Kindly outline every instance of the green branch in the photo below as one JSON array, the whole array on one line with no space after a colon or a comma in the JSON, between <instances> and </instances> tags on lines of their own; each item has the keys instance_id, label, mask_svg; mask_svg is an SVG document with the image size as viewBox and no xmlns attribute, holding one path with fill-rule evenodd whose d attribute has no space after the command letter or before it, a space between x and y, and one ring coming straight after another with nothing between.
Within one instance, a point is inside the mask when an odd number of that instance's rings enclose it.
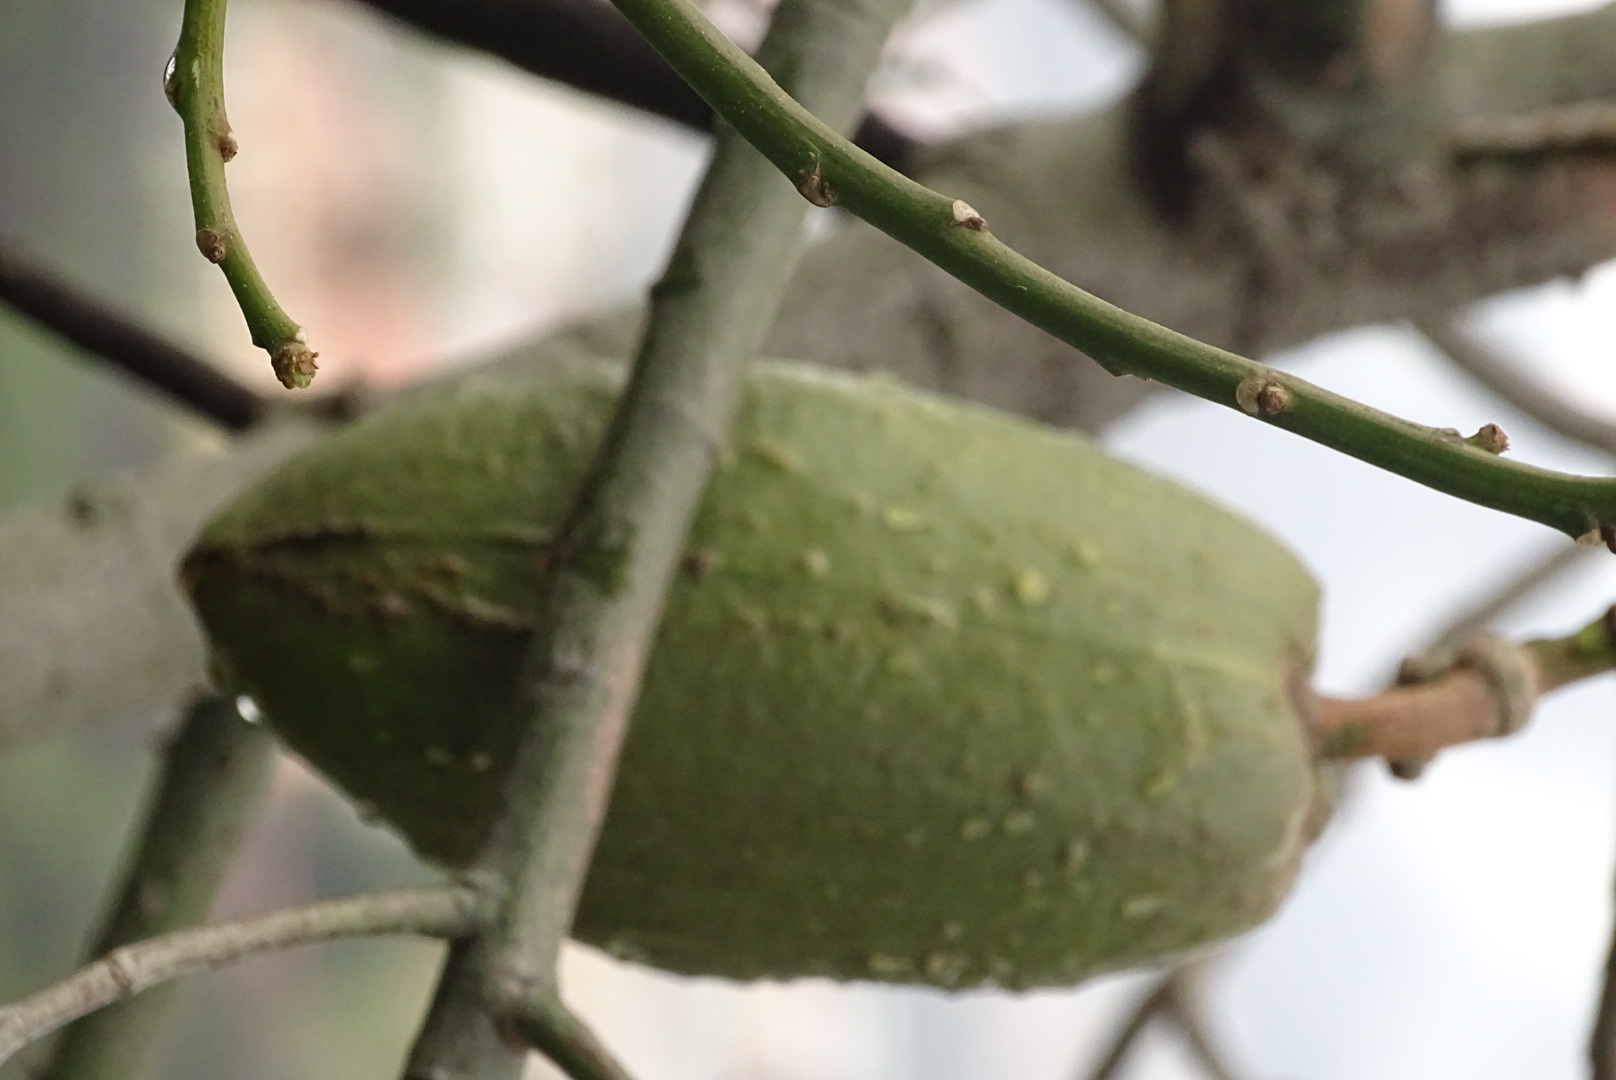
<instances>
[{"instance_id":1,"label":"green branch","mask_svg":"<svg viewBox=\"0 0 1616 1080\"><path fill-rule=\"evenodd\" d=\"M183 122L188 175L196 228L196 244L206 259L220 266L248 325L253 343L269 353L276 376L288 388L306 388L315 374L317 354L309 349L303 329L282 310L256 267L234 220L225 178L225 164L235 156L238 147L226 117L223 87L223 54L226 0L185 0L180 38L165 74L164 91Z\"/></svg>"},{"instance_id":2,"label":"green branch","mask_svg":"<svg viewBox=\"0 0 1616 1080\"><path fill-rule=\"evenodd\" d=\"M1616 480L1569 475L1508 461L1448 430L1416 425L1135 316L1085 292L1021 256L993 237L982 217L964 203L931 190L889 169L816 120L705 19L689 0L614 0L615 4L728 123L796 183L803 196L818 205L838 205L891 236L1004 308L1093 357L1110 371L1155 380L1246 414L1458 498L1547 525L1576 538L1598 530L1610 544L1616 537Z\"/></svg>"}]
</instances>

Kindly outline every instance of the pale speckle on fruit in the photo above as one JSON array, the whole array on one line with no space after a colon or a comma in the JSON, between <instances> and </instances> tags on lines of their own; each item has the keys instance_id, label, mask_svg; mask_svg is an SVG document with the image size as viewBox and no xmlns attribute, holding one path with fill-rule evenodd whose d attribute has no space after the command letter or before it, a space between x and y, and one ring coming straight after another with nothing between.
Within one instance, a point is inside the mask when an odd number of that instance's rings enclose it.
<instances>
[{"instance_id":1,"label":"pale speckle on fruit","mask_svg":"<svg viewBox=\"0 0 1616 1080\"><path fill-rule=\"evenodd\" d=\"M1006 836L1016 836L1023 835L1033 830L1036 826L1036 817L1031 811L1019 810L1006 815L1002 822L1002 830Z\"/></svg>"},{"instance_id":2,"label":"pale speckle on fruit","mask_svg":"<svg viewBox=\"0 0 1616 1080\"><path fill-rule=\"evenodd\" d=\"M1136 920L1152 917L1160 913L1165 908L1165 898L1158 894L1140 894L1124 900L1121 907L1121 914L1125 919Z\"/></svg>"},{"instance_id":3,"label":"pale speckle on fruit","mask_svg":"<svg viewBox=\"0 0 1616 1080\"><path fill-rule=\"evenodd\" d=\"M925 974L934 981L945 986L957 984L969 964L965 957L951 953L938 951L931 953L926 957L924 967Z\"/></svg>"},{"instance_id":4,"label":"pale speckle on fruit","mask_svg":"<svg viewBox=\"0 0 1616 1080\"><path fill-rule=\"evenodd\" d=\"M900 506L889 506L882 511L882 523L893 532L914 532L924 526L926 520L919 512L911 508Z\"/></svg>"},{"instance_id":5,"label":"pale speckle on fruit","mask_svg":"<svg viewBox=\"0 0 1616 1080\"><path fill-rule=\"evenodd\" d=\"M913 677L919 675L922 670L922 665L919 655L912 649L900 649L888 655L885 665L886 669L890 674L906 677Z\"/></svg>"},{"instance_id":6,"label":"pale speckle on fruit","mask_svg":"<svg viewBox=\"0 0 1616 1080\"><path fill-rule=\"evenodd\" d=\"M964 928L960 922L951 920L944 923L941 929L942 935L946 941L957 941L963 936Z\"/></svg>"},{"instance_id":7,"label":"pale speckle on fruit","mask_svg":"<svg viewBox=\"0 0 1616 1080\"><path fill-rule=\"evenodd\" d=\"M1108 662L1102 661L1093 665L1089 671L1089 677L1091 682L1099 686L1110 685L1116 681L1118 674L1116 666Z\"/></svg>"},{"instance_id":8,"label":"pale speckle on fruit","mask_svg":"<svg viewBox=\"0 0 1616 1080\"><path fill-rule=\"evenodd\" d=\"M451 757L447 750L439 746L429 746L424 753L424 759L429 765L439 768L445 768L451 764Z\"/></svg>"},{"instance_id":9,"label":"pale speckle on fruit","mask_svg":"<svg viewBox=\"0 0 1616 1080\"><path fill-rule=\"evenodd\" d=\"M902 975L910 969L910 964L906 959L891 954L881 953L872 953L867 960L867 966L871 974L879 978L894 978Z\"/></svg>"},{"instance_id":10,"label":"pale speckle on fruit","mask_svg":"<svg viewBox=\"0 0 1616 1080\"><path fill-rule=\"evenodd\" d=\"M1071 839L1065 846L1061 855L1061 869L1068 876L1075 876L1081 873L1088 865L1091 850L1088 842L1083 839Z\"/></svg>"},{"instance_id":11,"label":"pale speckle on fruit","mask_svg":"<svg viewBox=\"0 0 1616 1080\"><path fill-rule=\"evenodd\" d=\"M960 838L967 842L975 842L988 836L992 831L992 824L986 818L972 818L963 822L960 828Z\"/></svg>"},{"instance_id":12,"label":"pale speckle on fruit","mask_svg":"<svg viewBox=\"0 0 1616 1080\"><path fill-rule=\"evenodd\" d=\"M468 763L471 770L478 773L487 772L492 766L492 756L485 751L476 751L470 756Z\"/></svg>"},{"instance_id":13,"label":"pale speckle on fruit","mask_svg":"<svg viewBox=\"0 0 1616 1080\"><path fill-rule=\"evenodd\" d=\"M823 577L829 572L831 564L829 556L819 548L808 548L802 552L799 560L802 567L808 574L814 577Z\"/></svg>"},{"instance_id":14,"label":"pale speckle on fruit","mask_svg":"<svg viewBox=\"0 0 1616 1080\"><path fill-rule=\"evenodd\" d=\"M1027 606L1041 606L1049 600L1051 591L1048 579L1040 572L1034 569L1024 568L1013 571L1011 577L1011 589L1017 600Z\"/></svg>"}]
</instances>

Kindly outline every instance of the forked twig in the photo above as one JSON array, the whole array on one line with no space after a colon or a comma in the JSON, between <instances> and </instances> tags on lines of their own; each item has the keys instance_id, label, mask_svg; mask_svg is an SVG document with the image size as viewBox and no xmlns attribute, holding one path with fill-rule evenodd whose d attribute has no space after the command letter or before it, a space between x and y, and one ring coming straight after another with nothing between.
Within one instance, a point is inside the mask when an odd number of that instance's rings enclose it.
<instances>
[{"instance_id":1,"label":"forked twig","mask_svg":"<svg viewBox=\"0 0 1616 1080\"><path fill-rule=\"evenodd\" d=\"M1204 976L1208 960L1204 958L1185 963L1165 974L1126 1016L1115 1032L1107 1051L1087 1074L1088 1080L1115 1080L1141 1036L1154 1020L1169 1022L1181 1033L1187 1048L1210 1080L1233 1080L1235 1075L1211 1040L1199 1002L1197 985Z\"/></svg>"},{"instance_id":2,"label":"forked twig","mask_svg":"<svg viewBox=\"0 0 1616 1080\"><path fill-rule=\"evenodd\" d=\"M463 884L370 893L282 910L257 918L178 931L120 948L54 985L0 1009L0 1065L29 1043L91 1012L175 978L232 963L257 953L349 937L402 933L452 939L477 931L487 922L481 895Z\"/></svg>"}]
</instances>

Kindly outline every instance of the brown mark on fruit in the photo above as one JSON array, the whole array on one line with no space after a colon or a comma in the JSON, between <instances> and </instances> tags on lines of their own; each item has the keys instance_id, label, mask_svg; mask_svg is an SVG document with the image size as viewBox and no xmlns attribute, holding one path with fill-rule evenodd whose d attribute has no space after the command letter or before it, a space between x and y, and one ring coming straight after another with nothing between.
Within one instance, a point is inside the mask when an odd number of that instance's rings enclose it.
<instances>
[{"instance_id":1,"label":"brown mark on fruit","mask_svg":"<svg viewBox=\"0 0 1616 1080\"><path fill-rule=\"evenodd\" d=\"M797 183L797 188L800 194L813 205L822 208L827 208L836 204L836 196L822 175L817 163L812 171L800 178Z\"/></svg>"},{"instance_id":2,"label":"brown mark on fruit","mask_svg":"<svg viewBox=\"0 0 1616 1080\"><path fill-rule=\"evenodd\" d=\"M211 263L217 264L223 261L228 253L227 236L209 228L198 229L195 235L195 242L200 253Z\"/></svg>"},{"instance_id":3,"label":"brown mark on fruit","mask_svg":"<svg viewBox=\"0 0 1616 1080\"><path fill-rule=\"evenodd\" d=\"M685 575L694 580L703 580L722 564L722 558L720 554L709 549L695 549L686 553L681 562L681 569Z\"/></svg>"},{"instance_id":4,"label":"brown mark on fruit","mask_svg":"<svg viewBox=\"0 0 1616 1080\"><path fill-rule=\"evenodd\" d=\"M218 134L217 147L223 162L231 162L237 155L240 146L228 128Z\"/></svg>"}]
</instances>

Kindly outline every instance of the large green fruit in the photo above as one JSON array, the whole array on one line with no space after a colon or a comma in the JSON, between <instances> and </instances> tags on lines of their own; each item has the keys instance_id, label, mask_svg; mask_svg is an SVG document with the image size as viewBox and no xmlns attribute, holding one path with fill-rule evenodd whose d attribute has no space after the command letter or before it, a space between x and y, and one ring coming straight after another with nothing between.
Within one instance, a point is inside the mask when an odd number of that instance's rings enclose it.
<instances>
[{"instance_id":1,"label":"large green fruit","mask_svg":"<svg viewBox=\"0 0 1616 1080\"><path fill-rule=\"evenodd\" d=\"M771 364L751 378L731 446L703 506L651 661L575 930L580 939L676 971L746 978L824 975L951 986L1069 984L1097 971L1148 961L1244 930L1264 918L1290 886L1321 789L1298 707L1312 659L1316 587L1292 556L1260 530L1172 484L1107 458L1081 438L883 382ZM436 861L464 863L483 837L520 718L513 692L547 549L602 429L617 383L599 368L474 380L365 420L287 466L221 514L186 560L185 579L227 670L259 702L287 742Z\"/></svg>"}]
</instances>

